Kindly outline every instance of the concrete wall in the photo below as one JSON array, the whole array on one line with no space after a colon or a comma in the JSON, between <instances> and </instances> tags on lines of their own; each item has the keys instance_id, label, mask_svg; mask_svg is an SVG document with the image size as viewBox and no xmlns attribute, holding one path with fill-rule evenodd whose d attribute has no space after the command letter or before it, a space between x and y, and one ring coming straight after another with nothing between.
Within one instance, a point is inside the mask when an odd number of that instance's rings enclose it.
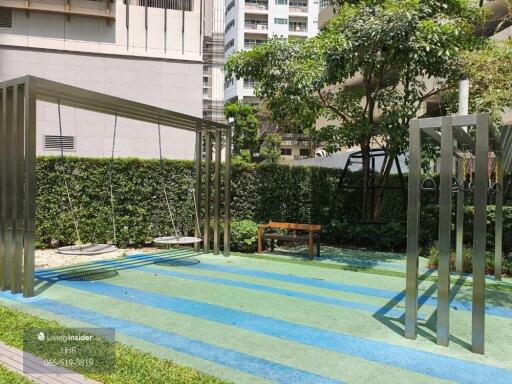
<instances>
[{"instance_id":1,"label":"concrete wall","mask_svg":"<svg viewBox=\"0 0 512 384\"><path fill-rule=\"evenodd\" d=\"M67 52L0 46L0 81L29 74L104 93L133 100L200 117L202 113L202 62L183 62ZM112 141L114 117L62 107L63 135L76 136L77 151L73 154L83 156L110 156ZM157 126L123 119L119 119L116 152L116 156L150 158L158 156ZM169 158L192 159L195 139L194 133L163 127L162 131L164 155ZM37 151L39 155L59 154L57 152L44 152L43 135L59 135L57 107L55 105L39 102L37 118Z\"/></svg>"}]
</instances>

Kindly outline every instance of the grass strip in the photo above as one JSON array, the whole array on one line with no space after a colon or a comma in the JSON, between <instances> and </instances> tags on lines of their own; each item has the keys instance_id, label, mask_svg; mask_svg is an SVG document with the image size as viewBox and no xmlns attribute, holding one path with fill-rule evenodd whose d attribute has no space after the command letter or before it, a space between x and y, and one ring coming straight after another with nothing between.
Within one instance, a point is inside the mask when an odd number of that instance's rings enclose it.
<instances>
[{"instance_id":1,"label":"grass strip","mask_svg":"<svg viewBox=\"0 0 512 384\"><path fill-rule=\"evenodd\" d=\"M26 377L22 375L12 371L5 367L0 363L0 384L34 384L34 382Z\"/></svg>"},{"instance_id":2,"label":"grass strip","mask_svg":"<svg viewBox=\"0 0 512 384\"><path fill-rule=\"evenodd\" d=\"M171 361L158 358L127 345L115 342L116 362L115 372L108 374L83 374L89 378L105 384L184 384L226 384L227 382L205 374L191 368L178 365ZM19 349L23 348L23 331L30 328L43 329L55 329L64 330L69 329L55 321L47 320L16 310L0 305L0 340L7 344ZM17 381L3 380L3 375L0 371L0 384L7 383L18 383ZM19 384L27 384L31 381L19 381Z\"/></svg>"},{"instance_id":3,"label":"grass strip","mask_svg":"<svg viewBox=\"0 0 512 384\"><path fill-rule=\"evenodd\" d=\"M292 259L288 258L264 255L248 254L237 252L231 252L232 255L254 259L266 260L299 265L306 265L321 268L340 270L355 272L359 272L377 275L401 278L406 278L406 273L404 272L387 270L361 266L338 265L311 260ZM486 282L486 289L504 292L512 292L512 285ZM451 277L451 284L456 285L472 287L472 281L461 278L459 276ZM437 277L428 275L420 275L418 280L423 281L437 282Z\"/></svg>"}]
</instances>

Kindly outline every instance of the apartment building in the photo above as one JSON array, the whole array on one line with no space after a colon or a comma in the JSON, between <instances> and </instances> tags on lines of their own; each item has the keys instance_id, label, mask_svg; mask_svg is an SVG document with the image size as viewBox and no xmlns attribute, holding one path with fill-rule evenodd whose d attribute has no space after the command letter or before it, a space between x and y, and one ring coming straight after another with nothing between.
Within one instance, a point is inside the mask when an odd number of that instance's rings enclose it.
<instances>
[{"instance_id":1,"label":"apartment building","mask_svg":"<svg viewBox=\"0 0 512 384\"><path fill-rule=\"evenodd\" d=\"M204 43L207 32L213 41L216 32L224 26L206 29L206 4L213 2L204 0L1 0L0 5L0 81L29 74L165 108L199 117L203 117L203 50L211 46ZM114 129L114 117L63 107L61 111L64 148L67 155L92 156L110 156ZM118 119L115 155L123 156L151 158L158 156L158 130L156 125ZM37 150L38 155L56 155L60 150L58 109L54 104L38 103L38 121ZM191 133L163 127L162 134L164 156L192 160L195 136Z\"/></svg>"},{"instance_id":2,"label":"apartment building","mask_svg":"<svg viewBox=\"0 0 512 384\"><path fill-rule=\"evenodd\" d=\"M318 33L318 20L319 0L226 0L225 17L225 56L228 57L236 51L252 49L253 47L263 43L274 36L280 36L290 39L304 39L314 36ZM248 103L257 104L258 100L254 95L254 80L249 78L239 80L227 79L225 85L225 101L242 100Z\"/></svg>"}]
</instances>

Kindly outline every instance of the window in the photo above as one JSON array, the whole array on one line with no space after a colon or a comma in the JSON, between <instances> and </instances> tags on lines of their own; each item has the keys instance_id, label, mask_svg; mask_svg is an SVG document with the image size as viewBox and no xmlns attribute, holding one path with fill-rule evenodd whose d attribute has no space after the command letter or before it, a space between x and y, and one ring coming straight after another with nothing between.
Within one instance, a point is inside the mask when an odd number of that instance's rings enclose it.
<instances>
[{"instance_id":1,"label":"window","mask_svg":"<svg viewBox=\"0 0 512 384\"><path fill-rule=\"evenodd\" d=\"M130 1L131 6L132 5L144 7L146 6L153 8L168 9L179 10L192 11L192 0L185 0L181 1L177 0L134 0ZM122 4L126 4L126 0L124 0Z\"/></svg>"},{"instance_id":2,"label":"window","mask_svg":"<svg viewBox=\"0 0 512 384\"><path fill-rule=\"evenodd\" d=\"M76 150L75 145L75 136L62 136L62 141L60 135L44 135L44 151L60 151L62 146L63 152L73 152Z\"/></svg>"},{"instance_id":3,"label":"window","mask_svg":"<svg viewBox=\"0 0 512 384\"><path fill-rule=\"evenodd\" d=\"M292 149L290 148L281 148L281 155L284 156L291 156L292 154Z\"/></svg>"},{"instance_id":4,"label":"window","mask_svg":"<svg viewBox=\"0 0 512 384\"><path fill-rule=\"evenodd\" d=\"M235 6L235 0L231 1L226 7L226 9L225 14L227 15L231 9L233 9Z\"/></svg>"},{"instance_id":5,"label":"window","mask_svg":"<svg viewBox=\"0 0 512 384\"><path fill-rule=\"evenodd\" d=\"M266 41L267 40L257 39L253 39L248 38L244 39L244 48L246 49L250 49L258 45L261 45L265 43Z\"/></svg>"},{"instance_id":6,"label":"window","mask_svg":"<svg viewBox=\"0 0 512 384\"><path fill-rule=\"evenodd\" d=\"M244 78L244 88L254 88L254 87L256 83L253 78Z\"/></svg>"},{"instance_id":7,"label":"window","mask_svg":"<svg viewBox=\"0 0 512 384\"><path fill-rule=\"evenodd\" d=\"M12 10L10 9L0 9L0 28L12 28Z\"/></svg>"},{"instance_id":8,"label":"window","mask_svg":"<svg viewBox=\"0 0 512 384\"><path fill-rule=\"evenodd\" d=\"M310 152L309 148L300 148L300 156L308 157L310 156Z\"/></svg>"},{"instance_id":9,"label":"window","mask_svg":"<svg viewBox=\"0 0 512 384\"><path fill-rule=\"evenodd\" d=\"M286 5L288 4L288 0L275 0L275 4L278 5Z\"/></svg>"},{"instance_id":10,"label":"window","mask_svg":"<svg viewBox=\"0 0 512 384\"><path fill-rule=\"evenodd\" d=\"M230 48L234 47L234 39L231 39L225 46L225 52L227 52Z\"/></svg>"},{"instance_id":11,"label":"window","mask_svg":"<svg viewBox=\"0 0 512 384\"><path fill-rule=\"evenodd\" d=\"M283 18L275 18L274 21L275 24L279 24L284 25L288 24L288 20Z\"/></svg>"},{"instance_id":12,"label":"window","mask_svg":"<svg viewBox=\"0 0 512 384\"><path fill-rule=\"evenodd\" d=\"M225 29L225 33L226 33L235 26L235 21L234 19L232 20L226 25Z\"/></svg>"}]
</instances>

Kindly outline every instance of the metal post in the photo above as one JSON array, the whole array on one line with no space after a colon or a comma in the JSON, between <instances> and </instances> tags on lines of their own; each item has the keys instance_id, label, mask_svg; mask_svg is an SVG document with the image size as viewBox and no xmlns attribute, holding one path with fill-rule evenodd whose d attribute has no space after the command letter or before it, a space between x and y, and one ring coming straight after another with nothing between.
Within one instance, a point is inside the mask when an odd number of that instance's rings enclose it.
<instances>
[{"instance_id":1,"label":"metal post","mask_svg":"<svg viewBox=\"0 0 512 384\"><path fill-rule=\"evenodd\" d=\"M486 222L487 194L488 182L487 178L489 135L489 123L487 114L477 114L475 163L474 212L473 245L473 292L472 315L472 348L473 352L483 354L484 350L485 318L485 280Z\"/></svg>"},{"instance_id":2,"label":"metal post","mask_svg":"<svg viewBox=\"0 0 512 384\"><path fill-rule=\"evenodd\" d=\"M450 269L449 269L451 249L451 224L452 202L453 153L453 132L452 121L450 117L443 117L441 131L441 153L440 184L439 207L439 250L438 273L438 289L437 312L437 344L447 346L449 342L449 321Z\"/></svg>"},{"instance_id":3,"label":"metal post","mask_svg":"<svg viewBox=\"0 0 512 384\"><path fill-rule=\"evenodd\" d=\"M214 187L215 191L214 212L214 249L213 253L218 256L220 248L220 212L221 190L221 133L219 129L215 133L215 168Z\"/></svg>"},{"instance_id":4,"label":"metal post","mask_svg":"<svg viewBox=\"0 0 512 384\"><path fill-rule=\"evenodd\" d=\"M12 269L13 273L11 288L11 293L18 293L22 291L23 246L24 230L23 214L24 210L23 201L24 177L24 87L15 87L14 94L14 105L13 110L15 114L15 124L13 124L13 146L15 154L14 160L15 176L13 181L14 185L13 206L13 210L15 215L14 228L14 252Z\"/></svg>"},{"instance_id":5,"label":"metal post","mask_svg":"<svg viewBox=\"0 0 512 384\"><path fill-rule=\"evenodd\" d=\"M200 232L201 234L200 225L201 199L202 177L202 133L199 131L196 132L195 155L195 191L194 189L195 197L195 224L194 237L200 237ZM199 253L200 250L200 244L195 242L194 246L194 250Z\"/></svg>"},{"instance_id":6,"label":"metal post","mask_svg":"<svg viewBox=\"0 0 512 384\"><path fill-rule=\"evenodd\" d=\"M421 136L419 120L412 120L410 124L409 135L409 151L410 155L409 162L408 191L407 230L407 255L406 278L406 304L405 327L405 337L411 339L415 339L417 330L417 312L418 280L419 244L420 202L421 152Z\"/></svg>"},{"instance_id":7,"label":"metal post","mask_svg":"<svg viewBox=\"0 0 512 384\"><path fill-rule=\"evenodd\" d=\"M5 126L5 151L4 155L6 159L4 165L5 165L4 194L4 204L5 216L4 239L5 265L4 275L5 289L12 288L12 281L13 273L12 269L14 254L14 212L12 203L14 195L13 189L14 185L13 179L15 178L14 173L15 173L14 160L15 153L13 145L13 134L14 128L13 123L14 113L13 109L14 103L14 87L7 87L6 98L3 99L4 107L4 113L3 117Z\"/></svg>"},{"instance_id":8,"label":"metal post","mask_svg":"<svg viewBox=\"0 0 512 384\"><path fill-rule=\"evenodd\" d=\"M232 141L232 129L231 127L226 130L225 151L225 183L224 188L225 196L224 219L224 256L230 256L230 217L231 195L231 155L232 147L231 149Z\"/></svg>"},{"instance_id":9,"label":"metal post","mask_svg":"<svg viewBox=\"0 0 512 384\"><path fill-rule=\"evenodd\" d=\"M6 231L6 217L5 213L6 197L5 185L6 183L6 149L7 145L6 138L6 113L5 109L6 103L6 88L2 88L0 95L0 290L6 290L8 286L7 284L6 253L5 243Z\"/></svg>"},{"instance_id":10,"label":"metal post","mask_svg":"<svg viewBox=\"0 0 512 384\"><path fill-rule=\"evenodd\" d=\"M24 242L23 293L24 297L30 297L34 296L35 258L35 209L36 176L35 172L36 164L36 97L34 90L30 85L30 79L25 84L25 137L25 184L24 197L25 233Z\"/></svg>"},{"instance_id":11,"label":"metal post","mask_svg":"<svg viewBox=\"0 0 512 384\"><path fill-rule=\"evenodd\" d=\"M464 214L464 197L465 193L462 189L457 192L456 209L456 260L455 265L456 269L456 273L461 274L463 273L462 259L463 247L463 236ZM464 173L464 162L467 160L464 158L458 158L457 163L457 179L460 186L464 185L466 175Z\"/></svg>"},{"instance_id":12,"label":"metal post","mask_svg":"<svg viewBox=\"0 0 512 384\"><path fill-rule=\"evenodd\" d=\"M205 204L204 221L203 248L203 253L209 253L210 249L210 213L211 183L211 160L212 156L211 139L211 135L209 131L205 131L205 154L206 152L205 161L205 193L204 200Z\"/></svg>"},{"instance_id":13,"label":"metal post","mask_svg":"<svg viewBox=\"0 0 512 384\"><path fill-rule=\"evenodd\" d=\"M503 247L502 243L503 237L503 211L504 189L502 184L502 190L496 193L495 220L495 279L498 281L502 279L502 267ZM496 180L502 183L504 174L502 164L503 164L502 159L501 153L497 153L496 164L499 164L496 171Z\"/></svg>"}]
</instances>

